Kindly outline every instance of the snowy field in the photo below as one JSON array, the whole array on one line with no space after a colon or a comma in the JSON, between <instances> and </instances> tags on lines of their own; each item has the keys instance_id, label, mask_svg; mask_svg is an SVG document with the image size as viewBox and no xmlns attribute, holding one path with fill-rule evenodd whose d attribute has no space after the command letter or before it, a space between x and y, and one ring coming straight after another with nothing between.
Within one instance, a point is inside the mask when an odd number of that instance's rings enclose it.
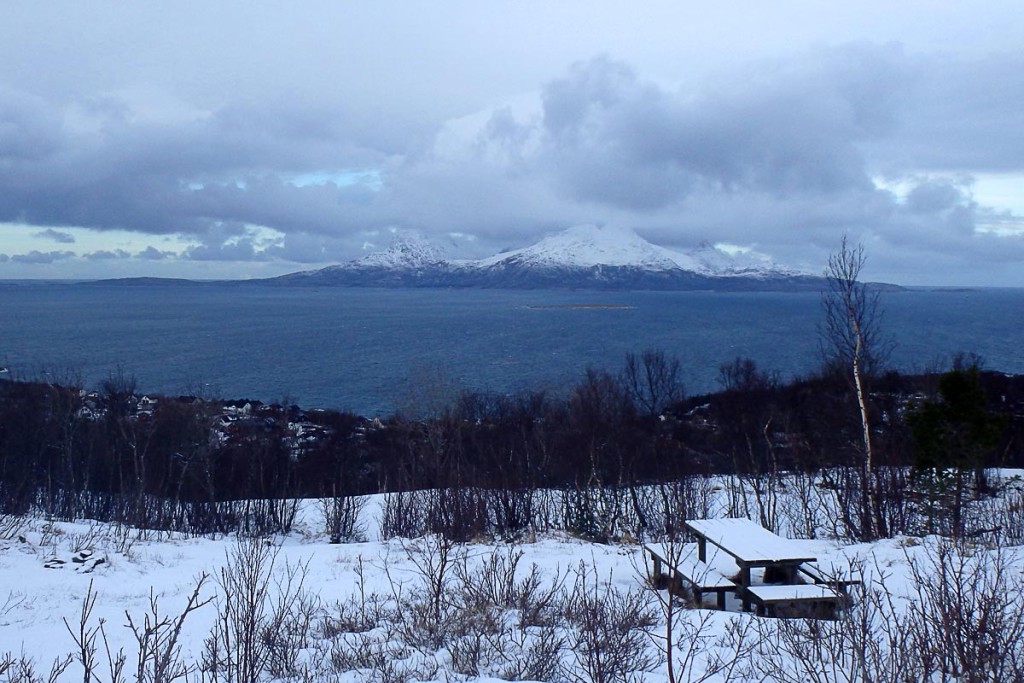
<instances>
[{"instance_id":1,"label":"snowy field","mask_svg":"<svg viewBox=\"0 0 1024 683\"><path fill-rule=\"evenodd\" d=\"M517 543L449 544L439 539L377 539L381 498L370 498L362 513L367 542L330 545L319 507L313 500L302 503L293 534L273 539L183 538L86 522L68 523L22 520L0 540L0 672L0 681L47 681L53 662L72 656L59 681L83 680L83 650L93 649L93 682L196 680L388 681L489 679L575 681L820 680L1018 680L1024 635L1024 548L974 540L954 543L937 538L903 537L854 546L831 540L799 540L822 563L862 571L865 587L853 591L853 604L838 621L778 620L742 613L731 599L725 612L687 607L650 587L639 543L594 544L561 534L546 534ZM124 651L125 666L118 672L116 653ZM994 670L986 658L1001 661L1006 669ZM672 617L672 644L666 642L668 618Z\"/></svg>"}]
</instances>

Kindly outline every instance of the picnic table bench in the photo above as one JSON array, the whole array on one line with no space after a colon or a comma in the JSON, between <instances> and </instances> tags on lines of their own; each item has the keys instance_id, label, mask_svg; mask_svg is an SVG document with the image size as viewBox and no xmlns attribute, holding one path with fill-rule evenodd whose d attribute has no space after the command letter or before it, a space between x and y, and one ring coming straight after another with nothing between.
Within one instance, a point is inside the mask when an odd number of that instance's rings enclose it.
<instances>
[{"instance_id":1,"label":"picnic table bench","mask_svg":"<svg viewBox=\"0 0 1024 683\"><path fill-rule=\"evenodd\" d=\"M651 559L653 566L652 577L659 582L665 582L670 590L679 590L687 586L693 591L696 604L701 605L704 593L713 591L716 595L716 604L719 609L725 609L725 597L727 592L735 592L737 588L736 583L719 570L698 558L696 554L696 548L692 545L676 547L660 544L648 544L643 547Z\"/></svg>"},{"instance_id":2,"label":"picnic table bench","mask_svg":"<svg viewBox=\"0 0 1024 683\"><path fill-rule=\"evenodd\" d=\"M757 608L756 613L761 616L788 616L821 617L832 616L843 597L837 590L828 586L816 584L796 584L792 585L756 585L747 587L746 591Z\"/></svg>"}]
</instances>

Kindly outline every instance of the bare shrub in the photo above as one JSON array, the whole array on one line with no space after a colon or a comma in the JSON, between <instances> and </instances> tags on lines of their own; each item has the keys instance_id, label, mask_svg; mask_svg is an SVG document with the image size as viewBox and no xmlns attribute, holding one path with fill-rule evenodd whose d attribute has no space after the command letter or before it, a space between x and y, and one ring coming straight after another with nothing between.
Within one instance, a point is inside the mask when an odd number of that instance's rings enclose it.
<instances>
[{"instance_id":1,"label":"bare shrub","mask_svg":"<svg viewBox=\"0 0 1024 683\"><path fill-rule=\"evenodd\" d=\"M970 530L967 535L972 541L984 543L990 547L1001 546L1008 547L1024 545L1024 491L1019 480L1015 478L1001 485L999 494L980 498L965 508L965 528Z\"/></svg>"},{"instance_id":2,"label":"bare shrub","mask_svg":"<svg viewBox=\"0 0 1024 683\"><path fill-rule=\"evenodd\" d=\"M494 526L489 522L488 513L487 497L481 489L469 487L439 489L424 492L426 516L426 529L428 533L441 535L451 540L464 542L489 536Z\"/></svg>"},{"instance_id":3,"label":"bare shrub","mask_svg":"<svg viewBox=\"0 0 1024 683\"><path fill-rule=\"evenodd\" d=\"M572 627L567 644L573 655L575 667L564 667L563 673L568 679L582 683L631 683L642 680L644 672L652 671L657 663L647 647L650 629L656 624L657 614L644 591L621 591L612 585L610 578L600 582L595 572L581 562L575 573L575 581L564 607L567 620Z\"/></svg>"},{"instance_id":4,"label":"bare shrub","mask_svg":"<svg viewBox=\"0 0 1024 683\"><path fill-rule=\"evenodd\" d=\"M563 529L583 539L603 543L609 543L620 535L622 514L627 500L627 488L619 486L578 485L564 491L562 497L563 510L562 515Z\"/></svg>"},{"instance_id":5,"label":"bare shrub","mask_svg":"<svg viewBox=\"0 0 1024 683\"><path fill-rule=\"evenodd\" d=\"M654 596L662 628L659 632L652 629L647 632L663 658L669 683L693 683L711 680L729 681L736 670L745 664L755 644L748 636L750 621L745 618L731 620L724 634L715 629L715 613L699 609L692 609L687 597L680 592L678 583L663 587L663 576L656 575L653 566L646 563L646 554L643 568L637 567L637 573ZM681 536L667 537L661 547L664 559L671 567L679 566L693 550L684 544Z\"/></svg>"},{"instance_id":6,"label":"bare shrub","mask_svg":"<svg viewBox=\"0 0 1024 683\"><path fill-rule=\"evenodd\" d=\"M422 503L417 492L397 492L384 495L383 512L380 524L380 535L381 539L402 538L414 538L424 535L426 528L426 523Z\"/></svg>"},{"instance_id":7,"label":"bare shrub","mask_svg":"<svg viewBox=\"0 0 1024 683\"><path fill-rule=\"evenodd\" d=\"M291 675L301 672L299 652L309 645L315 621L320 609L319 601L305 592L304 584L309 564L286 565L279 579L274 579L274 571L279 548L263 539L239 536L235 546L227 554L227 562L215 578L219 591L215 603L219 612L214 625L204 643L202 669L211 681L239 682L257 680L265 671L277 676Z\"/></svg>"},{"instance_id":8,"label":"bare shrub","mask_svg":"<svg viewBox=\"0 0 1024 683\"><path fill-rule=\"evenodd\" d=\"M825 530L828 535L841 539L862 540L872 537L871 529L864 526L866 510L869 506L869 487L864 468L844 467L821 470L819 486L825 500L825 509L828 513L825 519L827 526Z\"/></svg>"},{"instance_id":9,"label":"bare shrub","mask_svg":"<svg viewBox=\"0 0 1024 683\"><path fill-rule=\"evenodd\" d=\"M320 598L305 589L305 582L308 575L309 559L305 562L293 565L287 564L274 580L275 590L271 600L268 623L264 626L262 638L268 649L268 671L276 678L294 677L303 671L300 655L312 642L316 624L322 612L322 605Z\"/></svg>"},{"instance_id":10,"label":"bare shrub","mask_svg":"<svg viewBox=\"0 0 1024 683\"><path fill-rule=\"evenodd\" d=\"M325 653L332 673L337 674L355 671L360 673L359 679L376 683L407 683L413 680L435 680L440 667L434 657L415 653L402 643L392 637L393 633L382 634L358 634L354 639L337 639L332 642L329 651ZM327 680L336 680L333 676Z\"/></svg>"},{"instance_id":11,"label":"bare shrub","mask_svg":"<svg viewBox=\"0 0 1024 683\"><path fill-rule=\"evenodd\" d=\"M910 605L907 618L913 625L914 649L919 659L918 665L926 675L938 674L969 683L1024 680L1024 594L1020 592L1021 578L1018 559L1010 551L998 548L987 551L974 548L964 541L940 540L927 548L923 557L909 557L916 598Z\"/></svg>"},{"instance_id":12,"label":"bare shrub","mask_svg":"<svg viewBox=\"0 0 1024 683\"><path fill-rule=\"evenodd\" d=\"M332 614L326 615L321 626L321 635L330 639L342 633L363 633L375 628L383 621L390 619L392 615L386 597L373 593L366 593L366 566L362 555L357 557L355 569L356 579L356 593L343 601L336 602Z\"/></svg>"},{"instance_id":13,"label":"bare shrub","mask_svg":"<svg viewBox=\"0 0 1024 683\"><path fill-rule=\"evenodd\" d=\"M0 511L0 540L7 540L17 538L27 526L27 517L20 515L7 513ZM1 492L3 487L0 487Z\"/></svg>"},{"instance_id":14,"label":"bare shrub","mask_svg":"<svg viewBox=\"0 0 1024 683\"><path fill-rule=\"evenodd\" d=\"M261 539L253 537L239 537L234 547L227 552L226 563L216 576L219 592L216 604L218 614L212 630L206 640L202 667L212 682L223 681L230 683L256 680L266 668L269 652L261 637L267 618L267 598L271 574L278 549Z\"/></svg>"},{"instance_id":15,"label":"bare shrub","mask_svg":"<svg viewBox=\"0 0 1024 683\"><path fill-rule=\"evenodd\" d=\"M332 544L364 541L366 528L360 521L360 516L366 505L366 498L361 496L331 496L320 500L321 507L325 522L326 531Z\"/></svg>"},{"instance_id":16,"label":"bare shrub","mask_svg":"<svg viewBox=\"0 0 1024 683\"><path fill-rule=\"evenodd\" d=\"M447 647L450 659L450 666L455 673L476 677L487 671L498 662L503 662L504 658L502 654L499 639L492 637L484 630L475 629L451 641Z\"/></svg>"},{"instance_id":17,"label":"bare shrub","mask_svg":"<svg viewBox=\"0 0 1024 683\"><path fill-rule=\"evenodd\" d=\"M485 490L487 503L488 517L493 525L493 532L500 537L507 539L517 538L535 525L537 513L537 491L530 488L499 488Z\"/></svg>"},{"instance_id":18,"label":"bare shrub","mask_svg":"<svg viewBox=\"0 0 1024 683\"><path fill-rule=\"evenodd\" d=\"M287 534L291 532L298 511L299 499L283 498L268 498L266 499L248 500L242 501L243 511L238 533L258 537L263 537L275 534Z\"/></svg>"},{"instance_id":19,"label":"bare shrub","mask_svg":"<svg viewBox=\"0 0 1024 683\"><path fill-rule=\"evenodd\" d=\"M10 652L0 656L0 674L3 678L4 683L55 683L71 664L73 660L72 655L55 658L48 672L44 673L36 670L36 661L23 653L16 659Z\"/></svg>"},{"instance_id":20,"label":"bare shrub","mask_svg":"<svg viewBox=\"0 0 1024 683\"><path fill-rule=\"evenodd\" d=\"M876 468L872 473L872 486L876 503L876 514L879 533L889 537L911 532L915 525L916 505L913 494L913 487L909 470L902 467L887 466Z\"/></svg>"},{"instance_id":21,"label":"bare shrub","mask_svg":"<svg viewBox=\"0 0 1024 683\"><path fill-rule=\"evenodd\" d=\"M560 594L567 575L558 573L549 581L545 580L536 564L532 564L527 572L519 572L519 566L524 552L514 546L503 550L495 550L479 565L471 566L466 555L454 568L458 579L460 600L465 604L485 604L504 610L515 609L519 629L547 625L553 622L559 605Z\"/></svg>"},{"instance_id":22,"label":"bare shrub","mask_svg":"<svg viewBox=\"0 0 1024 683\"><path fill-rule=\"evenodd\" d=\"M181 647L181 634L186 620L192 613L210 602L212 598L202 599L200 595L209 576L203 573L198 579L182 610L175 616L161 614L156 594L151 590L148 612L139 619L126 612L126 627L131 631L136 643L135 665L131 680L141 683L167 683L188 677L197 667L183 658ZM103 664L108 683L126 683L128 657L123 649L113 652L105 628L105 620L99 619L95 626L90 624L97 597L91 580L80 609L78 621L74 628L65 618L64 623L75 644L76 652L71 657L78 660L83 670L83 683L101 683L100 670ZM98 654L99 640L103 643L103 663Z\"/></svg>"},{"instance_id":23,"label":"bare shrub","mask_svg":"<svg viewBox=\"0 0 1024 683\"><path fill-rule=\"evenodd\" d=\"M495 551L480 563L464 553L454 568L456 580L453 584L453 609L450 619L448 649L454 670L467 675L495 675L508 679L553 680L565 639L555 633L559 612L564 610L562 592L565 576L558 572L551 581L546 581L534 563L527 571L518 571L524 552L515 548Z\"/></svg>"},{"instance_id":24,"label":"bare shrub","mask_svg":"<svg viewBox=\"0 0 1024 683\"><path fill-rule=\"evenodd\" d=\"M836 620L792 619L756 619L758 637L756 657L752 659L752 666L763 679L789 683L902 683L908 681L928 680L914 656L912 639L914 627L895 605L880 567L876 567L876 579L861 590L855 601L847 605Z\"/></svg>"},{"instance_id":25,"label":"bare shrub","mask_svg":"<svg viewBox=\"0 0 1024 683\"><path fill-rule=\"evenodd\" d=\"M440 535L432 535L404 544L403 550L412 567L410 577L401 577L388 558L382 558L382 568L392 584L390 597L365 592L364 565L360 559L356 566L355 595L338 604L322 625L321 634L331 643L324 654L334 672L356 669L373 680L418 678L443 663L453 673L468 676L498 676L508 679L553 680L565 642L556 626L565 616L561 572L549 583L534 564L528 570L521 567L523 552L515 548L497 550L492 556L472 557L465 546Z\"/></svg>"},{"instance_id":26,"label":"bare shrub","mask_svg":"<svg viewBox=\"0 0 1024 683\"><path fill-rule=\"evenodd\" d=\"M66 628L71 636L76 648L75 654L69 656L79 661L83 669L83 683L90 683L94 680L98 680L97 639L103 632L104 620L100 620L97 626L90 626L97 595L93 590L93 583L91 579L79 612L79 620L74 629L66 618L63 620ZM122 649L117 654L110 657L110 683L121 683L123 679L123 672L126 661L126 657Z\"/></svg>"},{"instance_id":27,"label":"bare shrub","mask_svg":"<svg viewBox=\"0 0 1024 683\"><path fill-rule=\"evenodd\" d=\"M429 647L436 649L444 645L453 624L451 619L453 608L455 568L465 553L465 547L441 535L431 535L404 545L403 549L415 568L416 582L408 592L403 594L392 579L392 588L399 606L398 611L405 642L414 647Z\"/></svg>"},{"instance_id":28,"label":"bare shrub","mask_svg":"<svg viewBox=\"0 0 1024 683\"><path fill-rule=\"evenodd\" d=\"M703 476L691 476L648 485L631 487L629 491L630 505L634 512L627 517L635 521L635 525L629 529L635 538L659 539L676 537L684 532L683 521L688 519L705 518L711 515L713 492L711 478Z\"/></svg>"},{"instance_id":29,"label":"bare shrub","mask_svg":"<svg viewBox=\"0 0 1024 683\"><path fill-rule=\"evenodd\" d=\"M478 604L489 604L503 608L515 607L516 573L524 551L511 547L503 550L499 549L490 553L482 563L471 566L469 554L464 555L454 569L456 575L461 585L460 593L466 601Z\"/></svg>"},{"instance_id":30,"label":"bare shrub","mask_svg":"<svg viewBox=\"0 0 1024 683\"><path fill-rule=\"evenodd\" d=\"M18 608L26 603L28 599L26 594L13 591L8 591L7 597L0 600L0 618L3 618L7 614Z\"/></svg>"},{"instance_id":31,"label":"bare shrub","mask_svg":"<svg viewBox=\"0 0 1024 683\"><path fill-rule=\"evenodd\" d=\"M562 653L567 644L562 632L554 623L528 629L522 628L511 631L508 635L508 647L505 665L499 669L497 676L505 680L520 681L556 681L560 679Z\"/></svg>"},{"instance_id":32,"label":"bare shrub","mask_svg":"<svg viewBox=\"0 0 1024 683\"><path fill-rule=\"evenodd\" d=\"M166 683L185 678L197 668L195 664L187 663L182 657L180 639L183 624L191 613L209 603L213 598L200 599L200 593L209 576L203 573L197 580L194 588L181 612L175 617L161 615L157 598L151 588L148 611L137 624L131 613L126 612L127 624L136 641L137 653L134 678L137 683Z\"/></svg>"},{"instance_id":33,"label":"bare shrub","mask_svg":"<svg viewBox=\"0 0 1024 683\"><path fill-rule=\"evenodd\" d=\"M788 495L782 496L779 502L780 517L789 525L790 532L797 537L812 539L817 537L821 530L826 527L826 514L828 514L828 504L819 487L819 478L816 472L801 470L792 471L786 478Z\"/></svg>"},{"instance_id":34,"label":"bare shrub","mask_svg":"<svg viewBox=\"0 0 1024 683\"><path fill-rule=\"evenodd\" d=\"M998 529L999 540L1005 545L1012 546L1019 546L1024 545L1024 492L1019 489L1005 493L1001 498L993 499L1002 501L991 527Z\"/></svg>"}]
</instances>

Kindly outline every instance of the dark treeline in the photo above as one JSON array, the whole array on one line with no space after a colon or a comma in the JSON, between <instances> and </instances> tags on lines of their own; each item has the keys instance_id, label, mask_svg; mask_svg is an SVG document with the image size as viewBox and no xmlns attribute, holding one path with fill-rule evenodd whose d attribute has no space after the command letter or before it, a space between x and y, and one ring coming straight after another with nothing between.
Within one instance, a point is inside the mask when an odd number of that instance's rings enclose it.
<instances>
[{"instance_id":1,"label":"dark treeline","mask_svg":"<svg viewBox=\"0 0 1024 683\"><path fill-rule=\"evenodd\" d=\"M113 377L92 393L69 382L0 381L0 514L40 513L63 519L88 518L200 532L236 530L255 517L260 528L286 527L295 510L284 501L308 497L345 497L370 493L432 490L493 491L503 515L521 518L530 499L513 494L548 488L584 492L679 480L695 474L728 473L763 478L783 472L857 472L861 424L848 378L839 370L783 383L743 358L721 367L721 392L684 398L678 361L658 350L629 355L619 373L591 370L564 394L531 391L510 396L465 392L427 416L404 414L373 420L342 412L189 397L143 397L128 378ZM870 484L879 495L877 527L892 532L899 526L899 510L885 506L886 495L905 495L906 471L955 466L978 472L989 466L1024 466L1024 378L957 366L969 390L958 400L942 372L910 376L891 372L872 379L869 389L876 463L888 479ZM930 448L921 435L927 417L930 433L958 433L957 461L944 462L945 436ZM975 439L980 419L989 432ZM847 520L856 536L857 519Z\"/></svg>"}]
</instances>

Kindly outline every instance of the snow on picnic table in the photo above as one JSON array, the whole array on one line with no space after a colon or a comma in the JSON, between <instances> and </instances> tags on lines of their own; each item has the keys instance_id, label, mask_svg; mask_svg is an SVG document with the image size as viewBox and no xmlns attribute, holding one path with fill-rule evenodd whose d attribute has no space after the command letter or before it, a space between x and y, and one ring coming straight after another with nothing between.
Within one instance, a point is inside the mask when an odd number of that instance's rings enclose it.
<instances>
[{"instance_id":1,"label":"snow on picnic table","mask_svg":"<svg viewBox=\"0 0 1024 683\"><path fill-rule=\"evenodd\" d=\"M756 585L749 587L749 591L763 602L774 602L792 600L808 600L837 598L839 594L833 589L826 586L811 584L799 584L797 585Z\"/></svg>"},{"instance_id":2,"label":"snow on picnic table","mask_svg":"<svg viewBox=\"0 0 1024 683\"><path fill-rule=\"evenodd\" d=\"M802 562L815 560L816 556L808 554L806 548L787 539L778 536L755 522L745 518L723 518L717 519L688 520L684 523L701 536L746 563L798 561Z\"/></svg>"}]
</instances>

